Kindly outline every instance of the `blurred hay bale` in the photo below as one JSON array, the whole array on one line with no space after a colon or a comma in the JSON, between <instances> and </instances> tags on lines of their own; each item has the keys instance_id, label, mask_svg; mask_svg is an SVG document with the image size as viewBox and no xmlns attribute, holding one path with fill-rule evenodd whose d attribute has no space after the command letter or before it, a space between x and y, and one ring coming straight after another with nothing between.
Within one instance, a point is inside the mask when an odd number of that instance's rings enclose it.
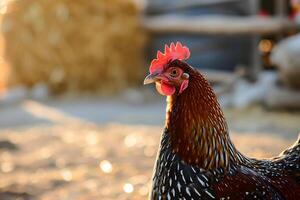
<instances>
[{"instance_id":1,"label":"blurred hay bale","mask_svg":"<svg viewBox=\"0 0 300 200\"><path fill-rule=\"evenodd\" d=\"M127 86L131 86L140 82L141 74L143 70L142 65L141 57L145 36L139 27L138 16L138 10L133 1L127 0L93 0L89 1L83 0L19 0L11 3L7 13L4 18L2 29L7 45L6 50L6 56L12 67L12 77L11 81L13 85L20 84L31 87L38 83L42 82L46 83L53 92L58 93L64 91L99 91L103 93L112 93Z\"/></svg>"},{"instance_id":2,"label":"blurred hay bale","mask_svg":"<svg viewBox=\"0 0 300 200\"><path fill-rule=\"evenodd\" d=\"M3 36L0 33L0 95L6 91L8 82L9 70L10 69L8 65L5 61L3 57L4 55L4 48L5 48ZM2 22L1 8L0 9L0 26Z\"/></svg>"}]
</instances>

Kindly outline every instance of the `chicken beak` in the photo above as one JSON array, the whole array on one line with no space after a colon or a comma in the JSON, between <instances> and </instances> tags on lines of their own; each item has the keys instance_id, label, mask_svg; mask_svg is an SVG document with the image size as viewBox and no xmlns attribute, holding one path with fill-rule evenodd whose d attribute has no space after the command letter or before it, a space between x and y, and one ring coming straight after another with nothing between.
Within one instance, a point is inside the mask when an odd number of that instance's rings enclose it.
<instances>
[{"instance_id":1,"label":"chicken beak","mask_svg":"<svg viewBox=\"0 0 300 200\"><path fill-rule=\"evenodd\" d=\"M158 73L152 73L148 75L147 74L146 79L145 77L143 84L144 82L144 85L148 84L153 83L158 80L157 77Z\"/></svg>"}]
</instances>

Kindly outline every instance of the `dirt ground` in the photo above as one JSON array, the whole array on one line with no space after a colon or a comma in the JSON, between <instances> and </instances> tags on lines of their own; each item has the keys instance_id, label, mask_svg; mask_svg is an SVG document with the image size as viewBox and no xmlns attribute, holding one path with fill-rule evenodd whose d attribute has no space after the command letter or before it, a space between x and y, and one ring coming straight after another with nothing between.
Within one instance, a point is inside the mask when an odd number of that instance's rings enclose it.
<instances>
[{"instance_id":1,"label":"dirt ground","mask_svg":"<svg viewBox=\"0 0 300 200\"><path fill-rule=\"evenodd\" d=\"M27 100L11 105L0 106L0 200L84 200L99 199L103 200L114 199L120 200L125 199L135 200L146 199L148 194L152 171L162 129L164 114L164 102L160 100L150 103L131 103L115 100L87 99L48 100L43 102ZM253 107L246 110L225 109L226 116L231 130L231 137L238 148L247 155L262 158L274 156L293 143L300 129L300 113L283 111L271 112L258 107Z\"/></svg>"}]
</instances>

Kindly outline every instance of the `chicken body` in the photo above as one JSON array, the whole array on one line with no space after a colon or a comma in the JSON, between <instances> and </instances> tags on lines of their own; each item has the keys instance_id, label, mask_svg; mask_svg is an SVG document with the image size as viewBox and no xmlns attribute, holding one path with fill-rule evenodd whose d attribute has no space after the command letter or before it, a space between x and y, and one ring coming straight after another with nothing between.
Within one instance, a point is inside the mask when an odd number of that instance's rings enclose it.
<instances>
[{"instance_id":1,"label":"chicken body","mask_svg":"<svg viewBox=\"0 0 300 200\"><path fill-rule=\"evenodd\" d=\"M271 160L260 160L248 159L248 162L241 164L232 163L227 170L221 167L215 169L207 170L186 163L175 153L173 153L170 144L170 137L167 128L162 135L161 146L159 153L153 178L153 183L152 187L151 200L163 199L202 200L220 199L221 200L229 199L236 200L250 200L254 199L265 200L295 200L300 199L299 174L299 157L300 149L298 141L296 145L279 157Z\"/></svg>"},{"instance_id":2,"label":"chicken body","mask_svg":"<svg viewBox=\"0 0 300 200\"><path fill-rule=\"evenodd\" d=\"M179 68L189 75L189 85L181 94L177 93L168 97L168 102L165 129L162 136L161 143L154 171L152 190L150 200L167 199L187 199L201 200L212 199L228 199L241 200L246 199L295 200L300 199L300 149L299 140L290 148L277 157L269 160L259 160L246 157L237 150L231 141L228 132L227 124L219 104L213 91L209 84L201 74L195 69L183 62L176 60L168 64L171 66L175 66Z\"/></svg>"}]
</instances>

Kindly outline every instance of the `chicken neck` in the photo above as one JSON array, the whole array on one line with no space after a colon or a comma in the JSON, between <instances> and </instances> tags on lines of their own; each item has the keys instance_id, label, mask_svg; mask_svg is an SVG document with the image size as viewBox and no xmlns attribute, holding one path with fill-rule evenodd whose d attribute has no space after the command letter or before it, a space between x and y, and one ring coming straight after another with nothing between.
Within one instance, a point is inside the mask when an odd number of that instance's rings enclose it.
<instances>
[{"instance_id":1,"label":"chicken neck","mask_svg":"<svg viewBox=\"0 0 300 200\"><path fill-rule=\"evenodd\" d=\"M180 156L181 159L188 164L194 165L204 169L228 168L231 163L237 163L246 162L249 160L238 152L229 138L227 124L215 94L209 84L201 74L193 69L189 71L190 78L188 87L182 94L170 96L167 97L167 109L165 126L170 136L171 147L173 152Z\"/></svg>"}]
</instances>

